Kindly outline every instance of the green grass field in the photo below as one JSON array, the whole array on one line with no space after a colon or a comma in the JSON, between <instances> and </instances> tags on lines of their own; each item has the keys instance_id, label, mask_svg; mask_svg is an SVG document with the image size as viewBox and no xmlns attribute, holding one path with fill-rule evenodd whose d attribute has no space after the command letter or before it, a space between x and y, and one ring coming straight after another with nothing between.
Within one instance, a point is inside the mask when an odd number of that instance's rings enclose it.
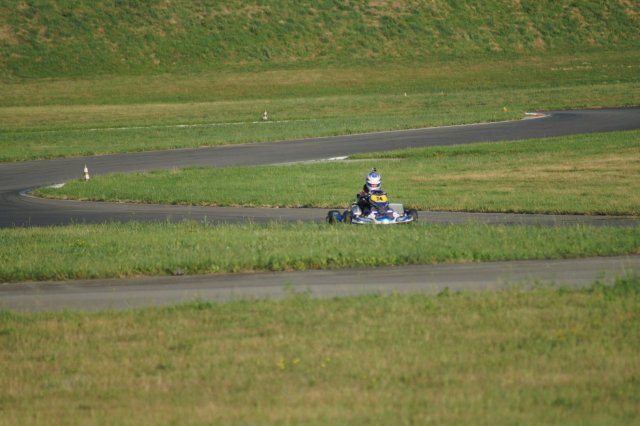
<instances>
[{"instance_id":1,"label":"green grass field","mask_svg":"<svg viewBox=\"0 0 640 426\"><path fill-rule=\"evenodd\" d=\"M216 145L464 123L520 119L525 111L640 105L640 4L632 1L359 1L169 2L4 1L0 3L0 162L97 154ZM588 290L542 289L488 293L374 296L321 300L293 292L286 301L198 302L174 307L113 312L0 313L0 425L31 424L363 424L636 424L640 415L640 284L637 276L627 276L611 287L596 284ZM420 224L379 230L311 224L217 226L187 222L178 224L111 224L0 230L0 281L38 280L268 270L640 254L640 228L553 227ZM131 176L145 192L131 192L117 175L65 186L78 197L143 199L153 202L244 205L346 205L374 161L392 197L425 209L638 214L638 131L493 145L415 150L362 157L345 164L212 170L196 168ZM209 179L227 183L220 194L163 188ZM242 188L258 174L279 189L276 198ZM373 253L358 243L364 238L377 248ZM255 123L266 109L271 121ZM314 188L319 184L328 189L320 198Z\"/></svg>"},{"instance_id":2,"label":"green grass field","mask_svg":"<svg viewBox=\"0 0 640 426\"><path fill-rule=\"evenodd\" d=\"M386 425L391 424L579 424L584 425L635 424L640 414L638 353L640 346L640 283L637 277L619 280L615 287L596 286L584 291L555 290L509 291L496 293L374 296L316 301L304 295L293 295L287 300L220 303L199 302L168 308L82 314L72 312L31 314L0 312L0 397L0 424L188 424L312 424Z\"/></svg>"}]
</instances>

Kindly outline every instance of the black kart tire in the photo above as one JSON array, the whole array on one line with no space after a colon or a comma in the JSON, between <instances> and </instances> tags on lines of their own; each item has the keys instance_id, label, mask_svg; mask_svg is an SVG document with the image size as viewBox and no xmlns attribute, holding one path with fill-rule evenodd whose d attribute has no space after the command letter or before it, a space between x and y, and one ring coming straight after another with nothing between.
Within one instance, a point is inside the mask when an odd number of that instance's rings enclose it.
<instances>
[{"instance_id":1,"label":"black kart tire","mask_svg":"<svg viewBox=\"0 0 640 426\"><path fill-rule=\"evenodd\" d=\"M406 214L412 217L414 221L417 221L418 217L418 211L414 209L410 209L406 211Z\"/></svg>"}]
</instances>

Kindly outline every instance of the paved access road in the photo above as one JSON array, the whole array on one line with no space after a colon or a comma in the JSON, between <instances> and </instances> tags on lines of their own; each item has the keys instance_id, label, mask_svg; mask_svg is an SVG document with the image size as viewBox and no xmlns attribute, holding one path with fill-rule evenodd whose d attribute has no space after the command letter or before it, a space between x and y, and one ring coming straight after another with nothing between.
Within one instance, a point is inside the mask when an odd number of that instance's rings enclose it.
<instances>
[{"instance_id":1,"label":"paved access road","mask_svg":"<svg viewBox=\"0 0 640 426\"><path fill-rule=\"evenodd\" d=\"M325 209L250 209L144 205L43 200L23 195L28 189L62 182L80 177L85 164L89 166L92 175L202 165L217 166L272 164L320 160L360 153L412 147L463 144L548 137L584 133L640 129L640 108L549 112L546 117L519 121L354 135L349 136L206 148L177 150L0 164L0 227L62 225L72 223L100 223L109 221L147 220L158 221L206 218L210 222L238 222L248 220L259 223L271 221L321 221L326 213ZM444 223L456 223L470 220L492 223L542 223L546 224L585 223L609 226L629 226L639 224L636 217L483 214L432 212L421 212L421 220ZM74 295L69 306L90 308L95 306L87 289L99 285L103 281L92 281L93 285L82 283L66 283L64 287ZM27 307L24 297L20 305L6 305L5 300L15 300L16 285L2 284L0 288L1 307ZM388 283L392 289L395 283L401 283L411 268L394 268ZM17 285L22 288L27 299L32 295L42 294L41 285ZM54 298L46 297L30 307L43 309L56 307L45 302ZM335 290L334 294L348 293L353 288L348 282ZM161 279L162 283L182 281L184 277L170 277ZM144 291L151 295L158 290L152 285L144 285ZM315 274L323 276L321 271L297 277L301 282ZM447 280L446 274L438 277L438 282L446 286ZM119 291L115 297L124 300L128 294ZM218 282L221 276L200 278ZM252 294L266 296L270 292L256 291ZM469 277L477 276L477 272L470 268ZM43 285L56 291L59 285ZM185 289L185 297L196 296ZM474 288L472 279L465 288ZM231 282L235 280L234 276L224 276ZM486 268L485 264L477 264L475 268ZM13 294L12 299L7 298L9 293Z\"/></svg>"}]
</instances>

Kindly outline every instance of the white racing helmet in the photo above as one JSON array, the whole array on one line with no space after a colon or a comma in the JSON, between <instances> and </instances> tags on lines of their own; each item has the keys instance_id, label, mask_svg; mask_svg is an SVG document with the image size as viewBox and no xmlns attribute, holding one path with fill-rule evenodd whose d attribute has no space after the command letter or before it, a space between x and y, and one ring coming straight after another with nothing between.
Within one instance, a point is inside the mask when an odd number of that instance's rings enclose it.
<instances>
[{"instance_id":1,"label":"white racing helmet","mask_svg":"<svg viewBox=\"0 0 640 426\"><path fill-rule=\"evenodd\" d=\"M376 190L380 190L381 188L381 177L379 173L377 172L375 168L367 175L367 176L365 180L365 184L367 188L369 191Z\"/></svg>"}]
</instances>

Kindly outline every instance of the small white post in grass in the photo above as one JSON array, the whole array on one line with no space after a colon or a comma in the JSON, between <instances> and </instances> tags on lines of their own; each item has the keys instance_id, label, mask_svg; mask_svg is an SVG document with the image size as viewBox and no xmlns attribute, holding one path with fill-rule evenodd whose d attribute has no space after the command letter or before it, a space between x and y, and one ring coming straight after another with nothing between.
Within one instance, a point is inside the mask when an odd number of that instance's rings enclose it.
<instances>
[{"instance_id":1,"label":"small white post in grass","mask_svg":"<svg viewBox=\"0 0 640 426\"><path fill-rule=\"evenodd\" d=\"M268 114L266 110L265 110L262 115L262 119L263 121L267 121L268 119Z\"/></svg>"},{"instance_id":2,"label":"small white post in grass","mask_svg":"<svg viewBox=\"0 0 640 426\"><path fill-rule=\"evenodd\" d=\"M83 177L86 182L87 181L91 178L90 177L87 165L85 163L83 174L84 172Z\"/></svg>"}]
</instances>

